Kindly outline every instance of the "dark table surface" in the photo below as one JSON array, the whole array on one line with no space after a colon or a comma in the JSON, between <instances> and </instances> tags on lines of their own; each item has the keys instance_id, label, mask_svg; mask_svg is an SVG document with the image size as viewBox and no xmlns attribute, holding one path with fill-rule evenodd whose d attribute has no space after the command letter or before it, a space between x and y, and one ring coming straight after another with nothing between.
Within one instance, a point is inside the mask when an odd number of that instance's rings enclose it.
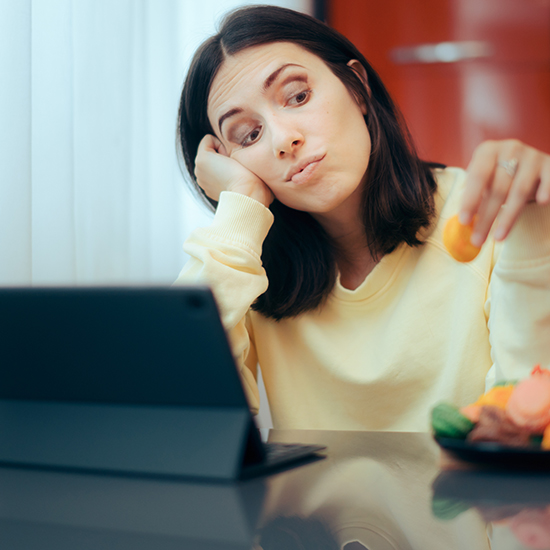
<instances>
[{"instance_id":1,"label":"dark table surface","mask_svg":"<svg viewBox=\"0 0 550 550\"><path fill-rule=\"evenodd\" d=\"M237 483L218 484L161 478L130 477L8 467L0 468L0 548L12 550L89 549L222 550L310 550L407 550L550 549L550 472L510 471L453 467L443 464L439 449L429 434L409 433L304 431L282 431L270 430L269 441L318 443L327 445L326 458L269 476Z\"/></svg>"}]
</instances>

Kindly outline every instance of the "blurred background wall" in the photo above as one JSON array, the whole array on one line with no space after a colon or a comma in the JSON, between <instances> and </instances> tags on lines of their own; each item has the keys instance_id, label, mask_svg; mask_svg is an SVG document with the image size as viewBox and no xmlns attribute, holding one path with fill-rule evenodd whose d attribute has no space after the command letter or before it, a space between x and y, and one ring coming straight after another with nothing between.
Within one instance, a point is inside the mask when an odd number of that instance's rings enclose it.
<instances>
[{"instance_id":1,"label":"blurred background wall","mask_svg":"<svg viewBox=\"0 0 550 550\"><path fill-rule=\"evenodd\" d=\"M223 14L240 5L254 3L248 0L0 0L0 285L170 284L177 276L186 259L181 245L193 227L209 223L210 213L188 190L178 166L176 151L176 121L180 92L190 59L198 45L214 32ZM313 0L270 0L266 2L312 13Z\"/></svg>"},{"instance_id":2,"label":"blurred background wall","mask_svg":"<svg viewBox=\"0 0 550 550\"><path fill-rule=\"evenodd\" d=\"M466 167L476 146L485 139L517 138L550 153L550 0L326 0L323 7L326 21L353 41L378 72L401 109L423 158L451 165Z\"/></svg>"}]
</instances>

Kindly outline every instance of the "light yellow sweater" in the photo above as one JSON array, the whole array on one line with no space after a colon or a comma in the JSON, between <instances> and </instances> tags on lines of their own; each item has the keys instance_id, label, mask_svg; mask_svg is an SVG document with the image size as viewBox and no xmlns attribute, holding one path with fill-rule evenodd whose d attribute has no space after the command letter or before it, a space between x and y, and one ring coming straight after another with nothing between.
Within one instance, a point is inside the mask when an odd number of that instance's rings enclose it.
<instances>
[{"instance_id":1,"label":"light yellow sweater","mask_svg":"<svg viewBox=\"0 0 550 550\"><path fill-rule=\"evenodd\" d=\"M490 238L472 263L457 263L446 251L440 238L447 219L458 212L465 178L464 170L435 170L439 188L436 195L437 217L431 228L420 233L425 245L413 248L403 245L384 257L356 290L348 290L337 283L325 305L319 310L275 323L248 308L269 285L260 260L262 243L273 221L272 213L257 201L235 193L223 192L211 227L194 230L183 248L191 257L175 283L206 282L213 288L253 410L259 406L258 391L255 381L257 362L261 368L275 428L416 431L429 430L429 409L443 399L461 406L473 401L496 380L526 377L535 364L550 365L550 206L528 205L506 240L500 246Z\"/></svg>"}]
</instances>

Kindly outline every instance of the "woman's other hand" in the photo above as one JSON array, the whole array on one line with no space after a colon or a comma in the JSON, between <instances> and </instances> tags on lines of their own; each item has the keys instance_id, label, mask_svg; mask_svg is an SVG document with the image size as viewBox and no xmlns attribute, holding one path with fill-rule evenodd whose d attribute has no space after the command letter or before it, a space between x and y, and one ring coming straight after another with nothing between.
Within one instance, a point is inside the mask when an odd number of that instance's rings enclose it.
<instances>
[{"instance_id":1,"label":"woman's other hand","mask_svg":"<svg viewBox=\"0 0 550 550\"><path fill-rule=\"evenodd\" d=\"M268 207L274 199L271 191L263 181L237 161L229 157L222 143L214 135L206 135L200 142L195 162L195 174L198 183L208 197L218 202L221 191L230 191L246 195L260 202Z\"/></svg>"},{"instance_id":2,"label":"woman's other hand","mask_svg":"<svg viewBox=\"0 0 550 550\"><path fill-rule=\"evenodd\" d=\"M502 141L486 141L476 149L467 171L467 179L460 216L461 223L467 224L477 215L471 242L478 247L485 241L493 224L497 220L494 236L496 240L503 240L507 236L526 204L533 202L544 204L550 204L550 155L545 154L516 140L506 140Z\"/></svg>"}]
</instances>

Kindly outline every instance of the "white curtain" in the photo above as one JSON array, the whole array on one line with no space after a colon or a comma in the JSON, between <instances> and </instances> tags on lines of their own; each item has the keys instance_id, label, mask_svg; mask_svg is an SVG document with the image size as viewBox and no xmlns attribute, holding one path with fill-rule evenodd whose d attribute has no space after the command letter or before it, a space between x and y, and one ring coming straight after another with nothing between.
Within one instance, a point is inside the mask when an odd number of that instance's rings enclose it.
<instances>
[{"instance_id":1,"label":"white curtain","mask_svg":"<svg viewBox=\"0 0 550 550\"><path fill-rule=\"evenodd\" d=\"M175 144L176 119L179 95L190 57L200 42L213 33L221 16L229 9L254 2L207 0L0 0L0 285L163 284L173 282L185 260L181 245L191 229L211 219L205 207L187 189L177 163ZM279 0L271 3L311 13L313 0Z\"/></svg>"}]
</instances>

